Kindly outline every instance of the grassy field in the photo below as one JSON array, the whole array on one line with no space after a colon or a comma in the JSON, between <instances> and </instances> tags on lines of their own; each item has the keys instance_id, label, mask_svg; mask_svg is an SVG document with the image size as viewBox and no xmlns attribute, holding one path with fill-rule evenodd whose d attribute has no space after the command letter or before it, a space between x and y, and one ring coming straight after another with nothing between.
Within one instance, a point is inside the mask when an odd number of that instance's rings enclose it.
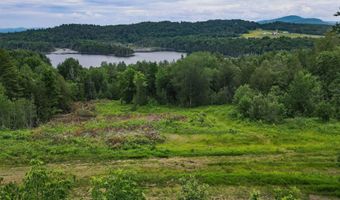
<instances>
[{"instance_id":1,"label":"grassy field","mask_svg":"<svg viewBox=\"0 0 340 200\"><path fill-rule=\"evenodd\" d=\"M243 38L261 38L265 37L276 38L282 37L297 38L303 37L314 38L320 38L325 36L316 35L312 35L295 33L291 33L284 31L278 31L278 32L274 30L268 30L256 29L258 30L249 31L251 32L242 35Z\"/></svg>"},{"instance_id":2,"label":"grassy field","mask_svg":"<svg viewBox=\"0 0 340 200\"><path fill-rule=\"evenodd\" d=\"M144 187L145 192L149 199L175 199L178 191L178 179L187 174L197 175L201 181L209 184L211 197L223 199L249 199L249 193L255 189L261 191L265 199L271 199L275 188L296 186L302 191L306 199L337 199L340 195L340 164L337 158L340 153L340 122L332 121L324 124L316 119L299 118L286 120L283 124L274 125L237 119L234 116L234 107L229 105L200 107L192 109L162 106L147 106L135 108L129 105L122 105L116 101L101 101L76 105L73 113L57 117L47 124L32 130L0 131L0 177L4 177L4 182L20 181L29 168L29 161L34 158L45 161L49 167L63 170L76 176L76 186L72 195L74 199L87 198L89 194L89 185L91 177L105 175L113 170L122 169L136 173L137 178Z\"/></svg>"}]
</instances>

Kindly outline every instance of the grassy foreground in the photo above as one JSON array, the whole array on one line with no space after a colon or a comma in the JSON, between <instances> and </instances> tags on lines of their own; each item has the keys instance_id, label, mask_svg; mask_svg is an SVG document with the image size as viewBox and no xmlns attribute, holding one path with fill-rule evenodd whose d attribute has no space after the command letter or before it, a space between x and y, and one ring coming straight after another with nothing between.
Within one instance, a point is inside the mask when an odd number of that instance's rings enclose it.
<instances>
[{"instance_id":1,"label":"grassy foreground","mask_svg":"<svg viewBox=\"0 0 340 200\"><path fill-rule=\"evenodd\" d=\"M4 182L20 181L28 169L29 161L35 158L45 161L49 167L63 170L76 176L76 187L73 193L74 198L86 198L89 194L90 177L108 174L112 170L123 169L136 173L137 178L145 188L146 195L151 199L174 199L178 190L178 179L187 174L196 174L201 181L209 184L211 197L226 199L248 199L250 192L254 189L260 190L266 198L271 199L274 188L297 186L304 194L305 198L328 199L340 197L340 164L337 158L340 153L340 122L332 121L324 124L316 119L299 118L286 120L283 124L273 125L233 118L234 108L230 105L201 107L192 109L162 106L147 106L135 108L129 105L122 105L116 101L101 101L75 105L73 113L57 117L49 123L32 130L0 131L0 177L4 177Z\"/></svg>"},{"instance_id":2,"label":"grassy foreground","mask_svg":"<svg viewBox=\"0 0 340 200\"><path fill-rule=\"evenodd\" d=\"M276 34L274 35L273 33L277 32L274 30L266 30L258 29L256 30L251 31L248 33L246 33L241 36L244 38L261 38L266 37L275 38L282 37L297 38L301 38L305 37L310 38L320 38L325 36L316 35L312 35L295 33L291 33L284 31L280 31Z\"/></svg>"}]
</instances>

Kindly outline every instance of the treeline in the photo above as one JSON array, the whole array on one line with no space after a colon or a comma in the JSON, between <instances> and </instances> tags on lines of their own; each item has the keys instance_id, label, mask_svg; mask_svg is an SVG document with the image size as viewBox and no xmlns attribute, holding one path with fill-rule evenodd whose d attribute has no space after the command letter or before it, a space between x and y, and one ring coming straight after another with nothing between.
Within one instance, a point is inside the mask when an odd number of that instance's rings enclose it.
<instances>
[{"instance_id":1,"label":"treeline","mask_svg":"<svg viewBox=\"0 0 340 200\"><path fill-rule=\"evenodd\" d=\"M244 117L272 122L277 122L286 117L303 116L319 116L326 121L331 117L339 117L340 100L339 87L340 72L339 70L340 62L339 37L330 35L317 43L313 50L299 50L291 53L287 52L273 52L258 56L247 56L239 58L226 58L221 55L215 55L208 53L195 53L175 63L149 63L143 62L127 66L123 63L117 65L104 63L100 68L83 69L75 59L69 59L57 67L59 72L67 81L74 84L77 100L87 100L101 98L119 99L125 103L133 103L137 105L143 105L149 102L156 102L160 104L170 104L189 107L211 104L235 103L240 113Z\"/></svg>"},{"instance_id":2,"label":"treeline","mask_svg":"<svg viewBox=\"0 0 340 200\"><path fill-rule=\"evenodd\" d=\"M0 48L5 49L11 50L22 49L34 51L39 52L52 52L54 49L54 45L50 43L46 42L30 42L19 40L12 40L0 39Z\"/></svg>"},{"instance_id":3,"label":"treeline","mask_svg":"<svg viewBox=\"0 0 340 200\"><path fill-rule=\"evenodd\" d=\"M167 21L159 22L146 22L128 25L103 26L93 25L82 25L76 24L62 25L57 27L44 29L28 30L24 32L0 34L0 48L11 49L24 49L42 52L46 53L51 51L55 48L70 48L75 47L82 53L107 54L113 54L119 56L128 56L132 54L132 50L119 44L123 44L127 46L131 44L146 46L154 45L165 46L179 51L178 45L183 50L187 49L192 50L208 51L214 47L204 48L204 43L213 44L223 44L217 46L214 51L227 55L231 55L229 50L224 50L225 46L228 49L236 47L235 43L239 42L244 43L239 49L243 47L258 51L257 49L253 49L253 45L263 49L265 44L258 40L246 42L244 38L233 42L232 38L237 38L241 35L248 32L259 28L263 29L276 30L318 35L326 33L331 27L326 25L290 24L286 23L260 24L253 22L238 20L212 20L203 22L171 22ZM274 40L274 43L280 43L279 46L288 46L284 48L276 48L276 44L269 47L275 50L286 49L292 50L297 46L309 47L311 42L306 39L304 41L297 39L292 40L284 39L288 41L282 41Z\"/></svg>"},{"instance_id":4,"label":"treeline","mask_svg":"<svg viewBox=\"0 0 340 200\"><path fill-rule=\"evenodd\" d=\"M0 40L0 48L13 50L18 49L22 49L34 51L43 53L52 52L56 48L67 48L86 54L94 54L109 55L113 55L121 57L131 56L135 52L130 48L126 47L122 45L118 45L113 43L107 42L103 42L87 40L73 41L68 42L64 43L56 43L56 44L48 42L29 42L18 40Z\"/></svg>"},{"instance_id":5,"label":"treeline","mask_svg":"<svg viewBox=\"0 0 340 200\"><path fill-rule=\"evenodd\" d=\"M272 52L257 56L245 56L238 58L227 58L219 54L203 53L194 53L174 63L155 63L141 62L128 66L123 63L115 64L104 63L98 68L83 68L78 61L70 58L53 70L46 56L26 51L15 51L7 52L1 49L0 82L4 89L0 90L3 107L11 108L17 112L1 109L0 112L11 113L0 115L9 117L0 122L3 128L12 128L29 127L42 121L46 121L55 114L68 111L70 103L74 101L83 101L95 99L120 99L123 103L139 105L144 105L150 102L161 104L169 104L188 107L192 107L211 104L219 104L234 103L242 117L271 122L278 122L286 117L305 116L318 116L324 120L334 117L340 118L339 112L340 106L340 60L339 37L331 34L316 43L315 47L311 50L305 50ZM18 116L28 116L26 122L15 125ZM26 114L16 114L24 111Z\"/></svg>"},{"instance_id":6,"label":"treeline","mask_svg":"<svg viewBox=\"0 0 340 200\"><path fill-rule=\"evenodd\" d=\"M275 22L275 23L262 24L261 27L262 29L267 30L274 30L287 31L291 33L309 34L312 35L323 35L327 32L331 30L331 26L327 25L315 25L301 24L297 26L296 24L290 23L279 22Z\"/></svg>"},{"instance_id":7,"label":"treeline","mask_svg":"<svg viewBox=\"0 0 340 200\"><path fill-rule=\"evenodd\" d=\"M24 32L4 34L0 37L8 40L27 41L41 41L53 43L68 43L69 41L80 40L113 41L124 43L134 43L144 39L151 38L149 39L183 36L210 36L237 37L251 30L259 29L274 30L279 29L277 30L317 35L324 35L332 26L322 25L298 24L280 23L266 24L262 25L257 23L241 20L210 20L203 22L171 22L167 21L159 22L144 22L136 24L124 25L112 25L108 26L88 25L73 24L63 25L57 27L44 29L30 30Z\"/></svg>"},{"instance_id":8,"label":"treeline","mask_svg":"<svg viewBox=\"0 0 340 200\"><path fill-rule=\"evenodd\" d=\"M123 57L131 56L134 52L131 48L125 47L121 45L119 45L107 43L93 41L87 40L89 41L80 41L66 46L66 47L84 54L94 54L109 55L111 54L116 56Z\"/></svg>"},{"instance_id":9,"label":"treeline","mask_svg":"<svg viewBox=\"0 0 340 200\"><path fill-rule=\"evenodd\" d=\"M155 46L178 51L184 51L190 53L190 52L205 51L223 54L223 55L236 57L243 55L256 55L271 51L285 50L290 51L295 49L308 48L312 48L315 40L307 38L292 38L282 37L274 39L267 37L260 39L231 38L211 37L199 37L189 36L187 37L183 37L165 38L157 39L150 41L142 41L138 43L142 46Z\"/></svg>"},{"instance_id":10,"label":"treeline","mask_svg":"<svg viewBox=\"0 0 340 200\"><path fill-rule=\"evenodd\" d=\"M45 56L35 53L21 50L8 52L0 49L0 128L5 128L12 129L33 127L39 123L47 121L55 114L68 111L70 103L72 99L72 95L67 84L62 76L51 65Z\"/></svg>"},{"instance_id":11,"label":"treeline","mask_svg":"<svg viewBox=\"0 0 340 200\"><path fill-rule=\"evenodd\" d=\"M59 27L35 30L29 30L24 32L5 34L1 34L0 37L7 40L26 41L42 41L56 44L57 43L69 43L69 41L80 40L111 41L115 41L123 43L134 43L143 39L181 36L196 35L217 36L234 37L247 32L249 30L255 30L260 25L256 23L240 20L211 20L211 21L191 23L192 22L171 22L167 21L161 22L146 22L128 25L114 25L109 26L89 25L72 24L57 26Z\"/></svg>"}]
</instances>

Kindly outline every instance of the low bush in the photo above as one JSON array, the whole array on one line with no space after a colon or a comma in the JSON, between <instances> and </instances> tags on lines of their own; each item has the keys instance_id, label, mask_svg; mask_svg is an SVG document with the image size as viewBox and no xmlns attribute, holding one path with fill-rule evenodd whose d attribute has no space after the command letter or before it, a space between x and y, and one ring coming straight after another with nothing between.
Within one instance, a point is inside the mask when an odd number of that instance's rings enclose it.
<instances>
[{"instance_id":1,"label":"low bush","mask_svg":"<svg viewBox=\"0 0 340 200\"><path fill-rule=\"evenodd\" d=\"M278 189L274 190L274 192L275 200L300 200L302 195L300 190L299 189L295 187L290 187L292 188L284 189Z\"/></svg>"},{"instance_id":2,"label":"low bush","mask_svg":"<svg viewBox=\"0 0 340 200\"><path fill-rule=\"evenodd\" d=\"M331 104L324 101L320 102L317 106L316 111L316 116L320 118L322 121L326 122L330 120L330 119L333 115L333 108Z\"/></svg>"},{"instance_id":3,"label":"low bush","mask_svg":"<svg viewBox=\"0 0 340 200\"><path fill-rule=\"evenodd\" d=\"M142 191L133 177L133 174L128 174L125 172L120 170L111 174L110 176L102 178L93 178L92 182L93 188L91 192L93 200L144 200L146 199Z\"/></svg>"},{"instance_id":4,"label":"low bush","mask_svg":"<svg viewBox=\"0 0 340 200\"><path fill-rule=\"evenodd\" d=\"M74 178L71 178L60 172L49 170L44 166L42 162L34 160L35 161L31 161L32 165L31 170L26 174L22 184L11 183L0 185L0 200L36 200L58 200L67 199L68 197L74 182Z\"/></svg>"},{"instance_id":5,"label":"low bush","mask_svg":"<svg viewBox=\"0 0 340 200\"><path fill-rule=\"evenodd\" d=\"M179 198L179 200L204 200L208 199L208 195L207 188L208 190L208 185L200 183L197 178L193 176L189 176L189 177L181 179L181 192Z\"/></svg>"},{"instance_id":6,"label":"low bush","mask_svg":"<svg viewBox=\"0 0 340 200\"><path fill-rule=\"evenodd\" d=\"M263 94L252 89L247 85L245 85L240 87L236 92L234 98L234 104L236 104L238 110L243 117L249 118L253 120L262 120L266 122L272 123L276 123L282 121L284 117L285 113L285 107L279 100L278 96L274 92L270 92L266 95Z\"/></svg>"}]
</instances>

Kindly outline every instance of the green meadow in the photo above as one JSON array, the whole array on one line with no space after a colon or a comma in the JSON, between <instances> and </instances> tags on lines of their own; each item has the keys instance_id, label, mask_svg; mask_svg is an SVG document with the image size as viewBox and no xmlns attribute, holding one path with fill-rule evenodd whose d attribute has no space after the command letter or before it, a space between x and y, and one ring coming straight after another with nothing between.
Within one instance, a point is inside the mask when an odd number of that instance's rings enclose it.
<instances>
[{"instance_id":1,"label":"green meadow","mask_svg":"<svg viewBox=\"0 0 340 200\"><path fill-rule=\"evenodd\" d=\"M249 32L242 35L241 37L246 38L261 38L265 37L276 38L281 37L298 38L321 38L325 36L315 35L306 34L294 33L290 33L286 31L265 30L259 29L255 29L257 30L249 31ZM274 34L275 33L277 34Z\"/></svg>"},{"instance_id":2,"label":"green meadow","mask_svg":"<svg viewBox=\"0 0 340 200\"><path fill-rule=\"evenodd\" d=\"M0 131L0 174L5 184L12 181L20 182L29 168L30 159L38 159L44 161L49 168L58 169L75 176L76 185L72 192L72 199L89 199L89 186L92 177L106 175L115 170L122 169L133 172L143 188L148 199L175 199L179 190L178 181L181 177L190 174L196 175L201 181L210 185L209 192L211 198L222 199L249 199L249 194L255 189L261 191L265 199L272 199L274 189L296 187L303 193L304 198L325 199L337 199L340 195L340 122L334 120L326 123L322 122L315 118L301 118L287 119L278 125L251 121L238 117L233 106L229 105L186 108L152 105L138 107L122 104L118 101L95 101L88 103L77 103L70 114L57 116L48 123L31 130Z\"/></svg>"}]
</instances>

